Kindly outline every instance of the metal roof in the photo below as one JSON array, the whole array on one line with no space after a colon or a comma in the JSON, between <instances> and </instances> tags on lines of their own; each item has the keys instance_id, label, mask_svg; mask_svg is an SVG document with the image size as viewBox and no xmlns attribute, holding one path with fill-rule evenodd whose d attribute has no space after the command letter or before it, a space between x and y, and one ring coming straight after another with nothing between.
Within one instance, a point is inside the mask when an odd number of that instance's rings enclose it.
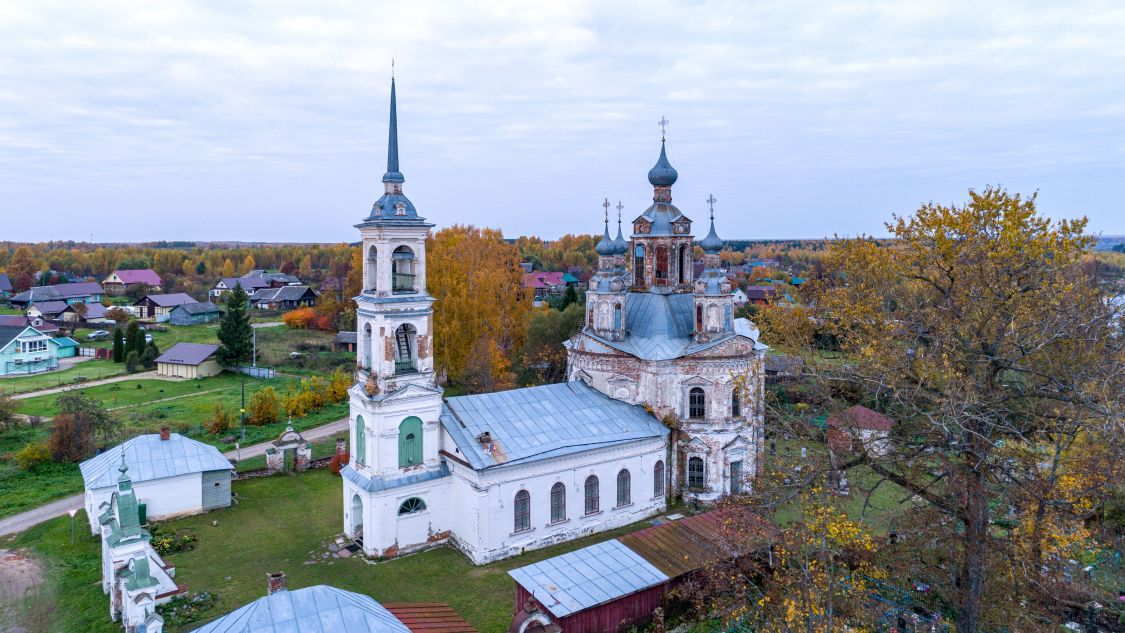
<instances>
[{"instance_id":1,"label":"metal roof","mask_svg":"<svg viewBox=\"0 0 1125 633\"><path fill-rule=\"evenodd\" d=\"M379 492L443 478L452 475L447 465L443 460L438 469L413 473L400 477L390 478L378 477L367 477L359 472L349 464L340 469L340 475L358 487L370 492Z\"/></svg>"},{"instance_id":2,"label":"metal roof","mask_svg":"<svg viewBox=\"0 0 1125 633\"><path fill-rule=\"evenodd\" d=\"M168 440L161 440L159 434L140 435L81 463L80 468L87 489L98 489L117 485L117 468L121 463L121 446L124 446L125 460L129 467L129 476L134 483L200 472L232 469L230 462L214 447L172 432Z\"/></svg>"},{"instance_id":3,"label":"metal roof","mask_svg":"<svg viewBox=\"0 0 1125 633\"><path fill-rule=\"evenodd\" d=\"M368 596L323 585L319 585L295 590L282 590L254 601L193 631L193 633L410 633L410 629L380 604Z\"/></svg>"},{"instance_id":4,"label":"metal roof","mask_svg":"<svg viewBox=\"0 0 1125 633\"><path fill-rule=\"evenodd\" d=\"M148 294L133 305L137 305L147 299L156 305L162 307L172 307L180 305L196 303L196 299L185 293L169 293L165 294Z\"/></svg>"},{"instance_id":5,"label":"metal roof","mask_svg":"<svg viewBox=\"0 0 1125 633\"><path fill-rule=\"evenodd\" d=\"M610 540L509 571L509 575L534 596L536 600L556 617L563 617L641 591L668 581L670 577L617 540Z\"/></svg>"},{"instance_id":6,"label":"metal roof","mask_svg":"<svg viewBox=\"0 0 1125 633\"><path fill-rule=\"evenodd\" d=\"M443 603L430 602L426 603L385 604L384 607L396 617L413 633L478 633L468 623L449 606Z\"/></svg>"},{"instance_id":7,"label":"metal roof","mask_svg":"<svg viewBox=\"0 0 1125 633\"><path fill-rule=\"evenodd\" d=\"M462 456L477 470L551 458L618 444L666 436L670 431L639 405L632 405L610 398L581 382L576 381L506 391L449 398L444 403L440 421L459 449ZM480 439L486 431L489 437L486 443Z\"/></svg>"},{"instance_id":8,"label":"metal roof","mask_svg":"<svg viewBox=\"0 0 1125 633\"><path fill-rule=\"evenodd\" d=\"M41 314L48 315L54 315L59 314L68 309L71 306L64 300L56 300L40 301L36 300L31 305L38 309Z\"/></svg>"},{"instance_id":9,"label":"metal roof","mask_svg":"<svg viewBox=\"0 0 1125 633\"><path fill-rule=\"evenodd\" d=\"M731 529L727 525L732 519L721 509L665 523L622 536L618 540L669 577L674 578L698 569L721 559L747 553L757 548L766 546L776 537L777 528L763 517L754 524L754 516L747 513L738 513L739 528Z\"/></svg>"},{"instance_id":10,"label":"metal roof","mask_svg":"<svg viewBox=\"0 0 1125 633\"><path fill-rule=\"evenodd\" d=\"M159 275L153 269L128 269L126 270L114 270L112 274L116 274L123 284L127 284L142 283L151 286L155 286L162 285L162 281Z\"/></svg>"},{"instance_id":11,"label":"metal roof","mask_svg":"<svg viewBox=\"0 0 1125 633\"><path fill-rule=\"evenodd\" d=\"M204 302L188 303L176 306L172 311L173 312L180 310L188 314L196 314L215 313L220 312L219 308L209 300Z\"/></svg>"},{"instance_id":12,"label":"metal roof","mask_svg":"<svg viewBox=\"0 0 1125 633\"><path fill-rule=\"evenodd\" d=\"M25 303L39 301L64 300L70 298L82 297L91 295L104 294L102 287L96 282L75 282L44 286L34 287L11 298L12 303Z\"/></svg>"},{"instance_id":13,"label":"metal roof","mask_svg":"<svg viewBox=\"0 0 1125 633\"><path fill-rule=\"evenodd\" d=\"M179 342L155 359L155 363L166 363L180 365L199 365L215 354L219 346L215 344L207 344Z\"/></svg>"}]
</instances>

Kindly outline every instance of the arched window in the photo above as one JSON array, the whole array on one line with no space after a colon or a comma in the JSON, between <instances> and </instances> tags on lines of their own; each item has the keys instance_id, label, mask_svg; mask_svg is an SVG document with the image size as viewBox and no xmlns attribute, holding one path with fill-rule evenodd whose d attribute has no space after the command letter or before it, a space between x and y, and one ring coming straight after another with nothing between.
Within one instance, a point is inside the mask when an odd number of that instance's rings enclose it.
<instances>
[{"instance_id":1,"label":"arched window","mask_svg":"<svg viewBox=\"0 0 1125 633\"><path fill-rule=\"evenodd\" d=\"M412 416L403 420L399 427L399 467L404 468L423 463L423 447L422 422L419 418Z\"/></svg>"},{"instance_id":2,"label":"arched window","mask_svg":"<svg viewBox=\"0 0 1125 633\"><path fill-rule=\"evenodd\" d=\"M644 285L645 255L645 250L643 245L637 245L634 249L634 263L633 267L634 281L635 285Z\"/></svg>"},{"instance_id":3,"label":"arched window","mask_svg":"<svg viewBox=\"0 0 1125 633\"><path fill-rule=\"evenodd\" d=\"M415 497L410 497L402 502L398 510L398 514L399 516L417 513L425 511L427 507L425 503L421 498Z\"/></svg>"},{"instance_id":4,"label":"arched window","mask_svg":"<svg viewBox=\"0 0 1125 633\"><path fill-rule=\"evenodd\" d=\"M653 497L661 497L665 495L665 469L663 460L658 460L654 466L653 475Z\"/></svg>"},{"instance_id":5,"label":"arched window","mask_svg":"<svg viewBox=\"0 0 1125 633\"><path fill-rule=\"evenodd\" d=\"M514 506L514 532L521 532L531 529L530 496L529 492L525 490L521 490L515 495Z\"/></svg>"},{"instance_id":6,"label":"arched window","mask_svg":"<svg viewBox=\"0 0 1125 633\"><path fill-rule=\"evenodd\" d=\"M704 390L700 387L694 387L689 390L689 418L701 418L705 417L705 395Z\"/></svg>"},{"instance_id":7,"label":"arched window","mask_svg":"<svg viewBox=\"0 0 1125 633\"><path fill-rule=\"evenodd\" d=\"M688 487L694 489L702 489L705 485L705 465L703 459L697 456L689 457L688 466Z\"/></svg>"},{"instance_id":8,"label":"arched window","mask_svg":"<svg viewBox=\"0 0 1125 633\"><path fill-rule=\"evenodd\" d=\"M739 494L743 493L742 460L736 460L730 462L730 490L731 494Z\"/></svg>"},{"instance_id":9,"label":"arched window","mask_svg":"<svg viewBox=\"0 0 1125 633\"><path fill-rule=\"evenodd\" d=\"M358 494L354 494L351 503L351 534L357 537L362 537L363 511L363 506L361 498Z\"/></svg>"},{"instance_id":10,"label":"arched window","mask_svg":"<svg viewBox=\"0 0 1125 633\"><path fill-rule=\"evenodd\" d=\"M691 261L688 254L687 245L679 247L679 283L683 284L688 283L689 276L688 272L691 268Z\"/></svg>"},{"instance_id":11,"label":"arched window","mask_svg":"<svg viewBox=\"0 0 1125 633\"><path fill-rule=\"evenodd\" d=\"M741 407L739 391L739 388L736 384L732 392L731 403L731 413L732 417L740 417L741 413Z\"/></svg>"},{"instance_id":12,"label":"arched window","mask_svg":"<svg viewBox=\"0 0 1125 633\"><path fill-rule=\"evenodd\" d=\"M703 318L702 305L698 304L697 303L695 313L695 330L700 333L703 329Z\"/></svg>"},{"instance_id":13,"label":"arched window","mask_svg":"<svg viewBox=\"0 0 1125 633\"><path fill-rule=\"evenodd\" d=\"M725 330L729 331L733 329L732 316L732 308L730 304L726 304L724 308L724 314Z\"/></svg>"},{"instance_id":14,"label":"arched window","mask_svg":"<svg viewBox=\"0 0 1125 633\"><path fill-rule=\"evenodd\" d=\"M377 263L377 250L375 246L371 246L368 251L366 271L365 288L370 291L376 291L378 288L378 281L377 276L378 272Z\"/></svg>"},{"instance_id":15,"label":"arched window","mask_svg":"<svg viewBox=\"0 0 1125 633\"><path fill-rule=\"evenodd\" d=\"M592 475L585 480L584 488L585 496L585 514L590 515L598 512L600 507L599 496L599 481L596 476Z\"/></svg>"},{"instance_id":16,"label":"arched window","mask_svg":"<svg viewBox=\"0 0 1125 633\"><path fill-rule=\"evenodd\" d=\"M396 248L392 253L392 291L396 293L408 293L414 291L415 272L414 267L414 253L409 247L404 245Z\"/></svg>"},{"instance_id":17,"label":"arched window","mask_svg":"<svg viewBox=\"0 0 1125 633\"><path fill-rule=\"evenodd\" d=\"M620 303L616 303L614 307L614 329L618 331L621 327L622 307Z\"/></svg>"},{"instance_id":18,"label":"arched window","mask_svg":"<svg viewBox=\"0 0 1125 633\"><path fill-rule=\"evenodd\" d=\"M395 374L414 373L417 371L415 359L416 345L416 328L410 324L401 324L395 331Z\"/></svg>"},{"instance_id":19,"label":"arched window","mask_svg":"<svg viewBox=\"0 0 1125 633\"><path fill-rule=\"evenodd\" d=\"M373 350L372 331L370 323L365 325L361 350L357 355L360 365L366 369L373 369L372 360Z\"/></svg>"},{"instance_id":20,"label":"arched window","mask_svg":"<svg viewBox=\"0 0 1125 633\"><path fill-rule=\"evenodd\" d=\"M654 276L658 285L661 285L664 281L668 279L668 272L669 262L667 246L662 245L658 245L655 252L654 271Z\"/></svg>"},{"instance_id":21,"label":"arched window","mask_svg":"<svg viewBox=\"0 0 1125 633\"><path fill-rule=\"evenodd\" d=\"M617 476L617 507L625 506L631 504L631 475L627 469L622 469Z\"/></svg>"},{"instance_id":22,"label":"arched window","mask_svg":"<svg viewBox=\"0 0 1125 633\"><path fill-rule=\"evenodd\" d=\"M551 505L551 523L557 523L566 520L566 488L563 483L559 482L552 486L550 499Z\"/></svg>"},{"instance_id":23,"label":"arched window","mask_svg":"<svg viewBox=\"0 0 1125 633\"><path fill-rule=\"evenodd\" d=\"M355 464L362 465L366 464L365 443L365 424L362 416L357 416L355 423L355 438L354 442L355 460Z\"/></svg>"}]
</instances>

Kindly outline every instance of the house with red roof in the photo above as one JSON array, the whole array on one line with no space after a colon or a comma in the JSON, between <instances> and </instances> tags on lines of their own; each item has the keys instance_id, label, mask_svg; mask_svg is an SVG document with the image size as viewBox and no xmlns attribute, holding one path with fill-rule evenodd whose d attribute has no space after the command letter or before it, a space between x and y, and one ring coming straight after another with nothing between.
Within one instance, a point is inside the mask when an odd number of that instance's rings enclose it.
<instances>
[{"instance_id":1,"label":"house with red roof","mask_svg":"<svg viewBox=\"0 0 1125 633\"><path fill-rule=\"evenodd\" d=\"M160 293L163 286L162 279L153 269L130 269L128 270L115 270L101 282L103 287L110 295L118 295L123 294L128 286L141 284L148 286L150 290Z\"/></svg>"},{"instance_id":2,"label":"house with red roof","mask_svg":"<svg viewBox=\"0 0 1125 633\"><path fill-rule=\"evenodd\" d=\"M563 294L568 286L579 284L579 279L567 271L536 271L525 273L522 284L523 288L533 288L535 300L542 300L550 296L555 296Z\"/></svg>"},{"instance_id":3,"label":"house with red roof","mask_svg":"<svg viewBox=\"0 0 1125 633\"><path fill-rule=\"evenodd\" d=\"M884 456L890 451L890 435L895 423L892 418L861 405L855 405L827 419L827 439L830 449L836 452L848 452L853 450L853 442L858 441L864 451L873 456Z\"/></svg>"}]
</instances>

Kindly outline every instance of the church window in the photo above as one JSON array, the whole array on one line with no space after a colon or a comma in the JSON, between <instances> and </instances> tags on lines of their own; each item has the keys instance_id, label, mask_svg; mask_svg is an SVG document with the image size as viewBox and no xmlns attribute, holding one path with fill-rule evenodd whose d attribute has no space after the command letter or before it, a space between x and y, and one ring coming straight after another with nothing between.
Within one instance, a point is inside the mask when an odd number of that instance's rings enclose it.
<instances>
[{"instance_id":1,"label":"church window","mask_svg":"<svg viewBox=\"0 0 1125 633\"><path fill-rule=\"evenodd\" d=\"M585 497L585 514L588 515L598 513L600 508L599 491L599 481L596 475L591 475L585 481L584 487Z\"/></svg>"},{"instance_id":2,"label":"church window","mask_svg":"<svg viewBox=\"0 0 1125 633\"><path fill-rule=\"evenodd\" d=\"M705 417L705 394L703 389L699 387L694 387L689 390L689 417L697 419Z\"/></svg>"},{"instance_id":3,"label":"church window","mask_svg":"<svg viewBox=\"0 0 1125 633\"><path fill-rule=\"evenodd\" d=\"M684 284L688 282L688 271L691 265L690 259L688 255L688 251L686 246L680 246L679 251L678 263L679 283Z\"/></svg>"},{"instance_id":4,"label":"church window","mask_svg":"<svg viewBox=\"0 0 1125 633\"><path fill-rule=\"evenodd\" d=\"M531 529L530 493L525 490L521 490L515 495L514 506L514 532L523 532Z\"/></svg>"},{"instance_id":5,"label":"church window","mask_svg":"<svg viewBox=\"0 0 1125 633\"><path fill-rule=\"evenodd\" d=\"M617 507L629 505L631 502L631 475L627 469L622 469L617 476Z\"/></svg>"},{"instance_id":6,"label":"church window","mask_svg":"<svg viewBox=\"0 0 1125 633\"><path fill-rule=\"evenodd\" d=\"M560 482L553 485L550 498L551 506L551 523L558 523L566 520L566 488L564 484Z\"/></svg>"},{"instance_id":7,"label":"church window","mask_svg":"<svg viewBox=\"0 0 1125 633\"><path fill-rule=\"evenodd\" d=\"M732 309L731 305L727 304L724 308L724 315L725 329L729 331L733 329L732 318Z\"/></svg>"},{"instance_id":8,"label":"church window","mask_svg":"<svg viewBox=\"0 0 1125 633\"><path fill-rule=\"evenodd\" d=\"M365 325L364 332L364 338L361 352L359 354L362 358L360 361L362 368L369 369L373 368L372 361L373 349L372 332L370 323Z\"/></svg>"},{"instance_id":9,"label":"church window","mask_svg":"<svg viewBox=\"0 0 1125 633\"><path fill-rule=\"evenodd\" d=\"M355 462L359 465L365 465L366 461L365 454L365 424L361 415L356 417L355 443L354 447L355 451Z\"/></svg>"},{"instance_id":10,"label":"church window","mask_svg":"<svg viewBox=\"0 0 1125 633\"><path fill-rule=\"evenodd\" d=\"M730 490L731 494L742 494L742 460L735 460L730 463Z\"/></svg>"},{"instance_id":11,"label":"church window","mask_svg":"<svg viewBox=\"0 0 1125 633\"><path fill-rule=\"evenodd\" d=\"M697 332L702 331L703 329L703 318L702 305L697 304L695 314L695 328Z\"/></svg>"},{"instance_id":12,"label":"church window","mask_svg":"<svg viewBox=\"0 0 1125 633\"><path fill-rule=\"evenodd\" d=\"M400 516L418 513L425 511L427 507L425 503L421 498L415 497L410 497L402 502L398 510L398 515Z\"/></svg>"},{"instance_id":13,"label":"church window","mask_svg":"<svg viewBox=\"0 0 1125 633\"><path fill-rule=\"evenodd\" d=\"M705 485L705 477L704 462L702 458L697 456L689 457L688 466L688 487L692 489L702 489Z\"/></svg>"},{"instance_id":14,"label":"church window","mask_svg":"<svg viewBox=\"0 0 1125 633\"><path fill-rule=\"evenodd\" d=\"M643 285L644 281L645 257L645 249L643 245L637 245L634 249L634 259L633 272L636 285Z\"/></svg>"},{"instance_id":15,"label":"church window","mask_svg":"<svg viewBox=\"0 0 1125 633\"><path fill-rule=\"evenodd\" d=\"M658 460L654 466L653 475L653 497L661 497L665 495L665 469L663 460Z\"/></svg>"},{"instance_id":16,"label":"church window","mask_svg":"<svg viewBox=\"0 0 1125 633\"><path fill-rule=\"evenodd\" d=\"M423 463L423 447L422 422L419 418L412 416L403 420L399 427L399 467L404 468Z\"/></svg>"},{"instance_id":17,"label":"church window","mask_svg":"<svg viewBox=\"0 0 1125 633\"><path fill-rule=\"evenodd\" d=\"M618 331L621 327L622 308L620 303L616 303L614 307L614 329Z\"/></svg>"},{"instance_id":18,"label":"church window","mask_svg":"<svg viewBox=\"0 0 1125 633\"><path fill-rule=\"evenodd\" d=\"M396 293L408 293L414 291L415 276L414 263L414 253L409 247L404 245L396 248L392 253L392 291Z\"/></svg>"},{"instance_id":19,"label":"church window","mask_svg":"<svg viewBox=\"0 0 1125 633\"><path fill-rule=\"evenodd\" d=\"M666 246L661 245L656 248L654 267L655 278L659 284L668 278L668 252Z\"/></svg>"},{"instance_id":20,"label":"church window","mask_svg":"<svg viewBox=\"0 0 1125 633\"><path fill-rule=\"evenodd\" d=\"M732 392L731 403L731 413L732 417L739 417L741 414L741 407L739 391L737 384Z\"/></svg>"}]
</instances>

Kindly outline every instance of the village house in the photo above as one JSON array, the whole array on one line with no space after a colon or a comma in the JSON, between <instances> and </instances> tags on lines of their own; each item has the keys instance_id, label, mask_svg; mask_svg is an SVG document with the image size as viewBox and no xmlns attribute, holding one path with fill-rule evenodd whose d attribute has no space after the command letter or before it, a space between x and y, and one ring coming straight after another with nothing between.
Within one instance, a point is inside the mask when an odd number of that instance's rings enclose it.
<instances>
[{"instance_id":1,"label":"village house","mask_svg":"<svg viewBox=\"0 0 1125 633\"><path fill-rule=\"evenodd\" d=\"M158 375L190 379L202 378L216 375L222 372L222 368L215 357L219 346L215 344L206 344L181 342L174 345L155 359Z\"/></svg>"},{"instance_id":2,"label":"village house","mask_svg":"<svg viewBox=\"0 0 1125 633\"><path fill-rule=\"evenodd\" d=\"M559 296L565 293L567 287L576 287L580 280L569 272L558 272L537 271L525 273L522 282L522 286L533 290L535 300L543 300L551 296Z\"/></svg>"},{"instance_id":3,"label":"village house","mask_svg":"<svg viewBox=\"0 0 1125 633\"><path fill-rule=\"evenodd\" d=\"M131 269L127 270L115 270L101 282L106 292L111 295L122 295L129 286L138 285L146 286L151 291L158 293L162 291L164 285L161 278L153 269Z\"/></svg>"},{"instance_id":4,"label":"village house","mask_svg":"<svg viewBox=\"0 0 1125 633\"><path fill-rule=\"evenodd\" d=\"M278 272L274 272L263 270L253 270L248 273L236 278L221 278L209 292L211 299L217 300L238 285L249 294L264 288L275 288L290 285L301 285L300 279L294 275Z\"/></svg>"},{"instance_id":5,"label":"village house","mask_svg":"<svg viewBox=\"0 0 1125 633\"><path fill-rule=\"evenodd\" d=\"M165 426L159 434L141 435L128 440L118 447L95 456L79 464L85 487L84 503L92 532L97 533L99 509L115 493L117 478L116 467L123 453L133 470L133 490L140 508L142 522L152 519L162 519L193 514L230 505L231 463L214 447L170 431Z\"/></svg>"},{"instance_id":6,"label":"village house","mask_svg":"<svg viewBox=\"0 0 1125 633\"><path fill-rule=\"evenodd\" d=\"M58 359L64 355L73 356L75 351L69 346L30 325L0 325L0 376L38 373L58 369Z\"/></svg>"},{"instance_id":7,"label":"village house","mask_svg":"<svg viewBox=\"0 0 1125 633\"><path fill-rule=\"evenodd\" d=\"M168 322L174 325L194 325L208 323L218 320L221 316L221 310L211 301L187 303L176 306L168 313Z\"/></svg>"},{"instance_id":8,"label":"village house","mask_svg":"<svg viewBox=\"0 0 1125 633\"><path fill-rule=\"evenodd\" d=\"M338 351L356 352L357 333L353 331L339 331L336 335L333 341L333 350Z\"/></svg>"},{"instance_id":9,"label":"village house","mask_svg":"<svg viewBox=\"0 0 1125 633\"><path fill-rule=\"evenodd\" d=\"M59 320L63 319L63 314L67 311L70 306L66 301L60 300L53 300L51 301L37 301L31 304L26 308L25 313L29 318L35 318L47 320Z\"/></svg>"},{"instance_id":10,"label":"village house","mask_svg":"<svg viewBox=\"0 0 1125 633\"><path fill-rule=\"evenodd\" d=\"M13 287L9 275L6 273L0 273L0 300L7 300L13 295Z\"/></svg>"},{"instance_id":11,"label":"village house","mask_svg":"<svg viewBox=\"0 0 1125 633\"><path fill-rule=\"evenodd\" d=\"M70 323L82 323L86 324L97 323L107 323L111 321L106 317L107 309L102 303L98 302L83 304L79 303L67 305L56 318L60 318ZM34 309L38 304L33 304Z\"/></svg>"},{"instance_id":12,"label":"village house","mask_svg":"<svg viewBox=\"0 0 1125 633\"><path fill-rule=\"evenodd\" d=\"M598 246L598 272L587 282L585 327L567 343L568 382L492 393L446 398L435 380L432 297L426 290L426 239L431 227L402 192L403 174L399 171L395 88L392 81L387 172L383 176L384 193L359 225L364 263L362 293L357 298L357 369L350 393L350 463L343 468L343 529L371 556L389 557L450 542L478 565L634 522L664 510L667 497L681 493L691 501L710 502L729 494L742 494L755 475L762 446L764 346L753 323L734 318L730 283L719 270L719 254L724 244L713 227L702 242L706 264L699 278L691 274L692 222L670 203L675 174L663 147L647 179L654 188L654 204L634 221L632 240L609 238L608 220Z\"/></svg>"},{"instance_id":13,"label":"village house","mask_svg":"<svg viewBox=\"0 0 1125 633\"><path fill-rule=\"evenodd\" d=\"M133 304L135 316L139 319L153 319L157 321L165 321L173 308L183 305L197 303L196 299L185 293L173 293L171 294L148 294Z\"/></svg>"},{"instance_id":14,"label":"village house","mask_svg":"<svg viewBox=\"0 0 1125 633\"><path fill-rule=\"evenodd\" d=\"M42 333L53 336L59 333L60 328L56 325L39 317L29 317L22 315L0 315L0 326L32 326Z\"/></svg>"},{"instance_id":15,"label":"village house","mask_svg":"<svg viewBox=\"0 0 1125 633\"><path fill-rule=\"evenodd\" d=\"M753 305L764 305L772 303L777 293L777 287L770 285L754 285L749 286L745 289L746 303Z\"/></svg>"},{"instance_id":16,"label":"village house","mask_svg":"<svg viewBox=\"0 0 1125 633\"><path fill-rule=\"evenodd\" d=\"M826 424L827 430L827 443L833 452L847 452L853 450L853 442L858 443L862 450L874 457L882 457L890 451L890 434L894 427L894 419L861 405L855 405L838 414L829 417Z\"/></svg>"},{"instance_id":17,"label":"village house","mask_svg":"<svg viewBox=\"0 0 1125 633\"><path fill-rule=\"evenodd\" d=\"M260 309L283 310L290 310L300 307L312 307L316 305L317 293L308 286L302 285L291 285L272 288L264 288L256 291L248 297L250 304Z\"/></svg>"},{"instance_id":18,"label":"village house","mask_svg":"<svg viewBox=\"0 0 1125 633\"><path fill-rule=\"evenodd\" d=\"M100 284L96 282L75 282L44 286L37 286L11 297L10 302L13 306L26 310L34 303L43 302L61 301L68 304L79 303L103 303L105 293Z\"/></svg>"},{"instance_id":19,"label":"village house","mask_svg":"<svg viewBox=\"0 0 1125 633\"><path fill-rule=\"evenodd\" d=\"M142 527L146 522L132 485L124 455L119 458L120 466L107 474L113 489L93 512L87 506L93 528L101 537L102 590L110 597L109 611L112 621L120 621L125 633L163 633L164 620L155 608L186 592L187 588L175 583L175 568L164 561L151 545L151 534ZM116 454L104 453L101 457L117 458Z\"/></svg>"}]
</instances>

